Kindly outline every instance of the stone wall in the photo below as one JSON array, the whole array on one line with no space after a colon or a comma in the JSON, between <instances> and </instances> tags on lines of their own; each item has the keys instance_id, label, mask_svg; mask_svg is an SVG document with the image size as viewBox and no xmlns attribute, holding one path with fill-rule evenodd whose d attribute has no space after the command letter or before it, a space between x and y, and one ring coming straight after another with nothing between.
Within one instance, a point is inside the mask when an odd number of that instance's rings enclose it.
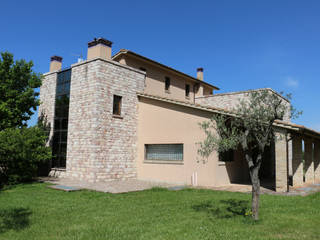
<instances>
[{"instance_id":1,"label":"stone wall","mask_svg":"<svg viewBox=\"0 0 320 240\"><path fill-rule=\"evenodd\" d=\"M237 107L239 103L239 100L248 99L248 94L253 91L259 91L260 89L256 89L258 90L253 90L236 92L220 94L218 94L210 96L198 97L195 99L195 103L203 105L221 108L229 110L231 110ZM290 111L288 111L284 118L285 121L289 121L290 123ZM284 101L283 101L288 107L290 110L290 102L284 99ZM275 92L271 89L266 89L269 90L269 91L278 94ZM265 90L264 88L260 90ZM279 97L281 97L280 94Z\"/></svg>"},{"instance_id":2,"label":"stone wall","mask_svg":"<svg viewBox=\"0 0 320 240\"><path fill-rule=\"evenodd\" d=\"M46 120L50 127L50 131L49 140L47 144L48 145L50 145L53 134L54 115L55 103L56 86L57 76L57 72L52 72L50 73L44 74L44 77L42 81L42 85L40 88L40 99L41 103L39 107L38 114L38 118L42 117Z\"/></svg>"},{"instance_id":3,"label":"stone wall","mask_svg":"<svg viewBox=\"0 0 320 240\"><path fill-rule=\"evenodd\" d=\"M128 67L112 61L99 59L92 60L72 65L72 71L70 97L68 132L67 163L67 168L66 175L73 178L86 180L90 182L95 182L119 179L135 178L137 174L136 165L137 145L137 116L138 100L136 92L143 92L145 76L144 72ZM122 100L121 117L116 117L112 115L113 105L113 95L122 96Z\"/></svg>"}]
</instances>

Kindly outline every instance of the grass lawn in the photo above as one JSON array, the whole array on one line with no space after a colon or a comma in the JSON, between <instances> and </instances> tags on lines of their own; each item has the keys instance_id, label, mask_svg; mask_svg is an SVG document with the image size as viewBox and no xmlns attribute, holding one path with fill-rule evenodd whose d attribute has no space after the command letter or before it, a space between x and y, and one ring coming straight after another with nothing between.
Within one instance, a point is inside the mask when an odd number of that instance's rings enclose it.
<instances>
[{"instance_id":1,"label":"grass lawn","mask_svg":"<svg viewBox=\"0 0 320 240\"><path fill-rule=\"evenodd\" d=\"M139 192L115 195L90 191L66 192L50 189L44 183L36 183L17 186L0 192L0 239L29 239L83 239L87 240L96 239L183 239L233 239L320 239L320 192L306 197L293 197L262 195L261 201L260 222L254 223L244 214L249 206L250 194L224 192L205 190L190 190L171 191L164 189L155 189Z\"/></svg>"}]
</instances>

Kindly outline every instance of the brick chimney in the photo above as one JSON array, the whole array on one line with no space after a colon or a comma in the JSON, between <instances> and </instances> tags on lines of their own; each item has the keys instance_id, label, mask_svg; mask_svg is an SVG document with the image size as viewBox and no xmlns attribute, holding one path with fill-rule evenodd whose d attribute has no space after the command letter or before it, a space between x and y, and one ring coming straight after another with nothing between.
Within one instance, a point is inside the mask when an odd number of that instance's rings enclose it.
<instances>
[{"instance_id":1,"label":"brick chimney","mask_svg":"<svg viewBox=\"0 0 320 240\"><path fill-rule=\"evenodd\" d=\"M204 81L203 80L203 68L197 68L197 79Z\"/></svg>"},{"instance_id":2,"label":"brick chimney","mask_svg":"<svg viewBox=\"0 0 320 240\"><path fill-rule=\"evenodd\" d=\"M99 38L97 39L95 38L94 40L88 43L88 49L87 56L87 60L94 59L94 58L111 59L112 47L111 49L112 43L112 42L103 38Z\"/></svg>"},{"instance_id":3,"label":"brick chimney","mask_svg":"<svg viewBox=\"0 0 320 240\"><path fill-rule=\"evenodd\" d=\"M61 70L62 66L62 60L63 58L59 56L52 56L50 62L50 72L57 71Z\"/></svg>"}]
</instances>

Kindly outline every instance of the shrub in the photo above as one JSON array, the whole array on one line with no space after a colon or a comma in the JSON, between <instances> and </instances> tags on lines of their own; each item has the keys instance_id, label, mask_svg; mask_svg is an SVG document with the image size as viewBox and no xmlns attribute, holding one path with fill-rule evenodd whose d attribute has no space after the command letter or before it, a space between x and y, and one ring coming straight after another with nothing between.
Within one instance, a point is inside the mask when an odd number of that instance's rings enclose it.
<instances>
[{"instance_id":1,"label":"shrub","mask_svg":"<svg viewBox=\"0 0 320 240\"><path fill-rule=\"evenodd\" d=\"M6 184L14 184L29 181L37 176L38 167L40 164L50 160L51 156L51 152L50 148L45 146L46 139L47 137L45 132L38 126L23 128L10 128L0 131L0 186Z\"/></svg>"}]
</instances>

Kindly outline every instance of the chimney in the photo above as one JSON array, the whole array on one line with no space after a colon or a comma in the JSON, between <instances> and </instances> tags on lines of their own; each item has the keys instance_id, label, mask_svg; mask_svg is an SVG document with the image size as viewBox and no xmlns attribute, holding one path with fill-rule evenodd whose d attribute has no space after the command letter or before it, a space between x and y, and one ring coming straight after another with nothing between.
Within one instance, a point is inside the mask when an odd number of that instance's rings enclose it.
<instances>
[{"instance_id":1,"label":"chimney","mask_svg":"<svg viewBox=\"0 0 320 240\"><path fill-rule=\"evenodd\" d=\"M57 71L61 70L62 66L62 60L63 58L59 56L53 56L51 57L50 66L50 72Z\"/></svg>"},{"instance_id":2,"label":"chimney","mask_svg":"<svg viewBox=\"0 0 320 240\"><path fill-rule=\"evenodd\" d=\"M202 80L203 80L203 68L197 68L197 79Z\"/></svg>"},{"instance_id":3,"label":"chimney","mask_svg":"<svg viewBox=\"0 0 320 240\"><path fill-rule=\"evenodd\" d=\"M88 43L88 45L87 60L88 60L96 58L108 59L109 60L111 59L111 55L112 47L111 49L112 43L112 42L103 38L99 38L97 39L95 38L94 40Z\"/></svg>"}]
</instances>

